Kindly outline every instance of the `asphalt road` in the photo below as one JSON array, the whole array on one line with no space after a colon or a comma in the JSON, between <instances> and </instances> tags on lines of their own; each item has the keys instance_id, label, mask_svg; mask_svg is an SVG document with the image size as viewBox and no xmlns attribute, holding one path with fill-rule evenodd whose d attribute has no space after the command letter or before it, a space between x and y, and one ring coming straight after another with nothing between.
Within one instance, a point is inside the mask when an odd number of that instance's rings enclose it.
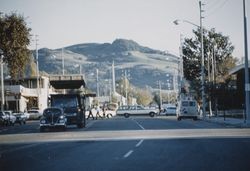
<instances>
[{"instance_id":1,"label":"asphalt road","mask_svg":"<svg viewBox=\"0 0 250 171\"><path fill-rule=\"evenodd\" d=\"M87 128L79 129L73 126L68 128L66 132L55 131L43 133L39 132L38 122L34 121L29 122L25 125L16 125L13 127L1 128L0 133L0 170L22 170L58 170L115 171L123 170L130 171L147 171L185 170L250 170L250 129L228 128L218 124L200 121L186 120L178 121L173 117L159 117L155 118L143 117L132 117L127 119L122 117L116 117L116 118L100 120L88 120Z\"/></svg>"}]
</instances>

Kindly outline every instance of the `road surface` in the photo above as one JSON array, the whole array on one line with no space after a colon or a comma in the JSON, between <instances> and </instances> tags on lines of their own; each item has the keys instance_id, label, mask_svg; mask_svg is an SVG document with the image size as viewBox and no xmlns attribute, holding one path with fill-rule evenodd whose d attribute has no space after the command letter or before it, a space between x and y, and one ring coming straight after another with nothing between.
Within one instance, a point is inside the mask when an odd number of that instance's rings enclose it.
<instances>
[{"instance_id":1,"label":"road surface","mask_svg":"<svg viewBox=\"0 0 250 171\"><path fill-rule=\"evenodd\" d=\"M39 132L38 122L32 121L25 125L17 125L13 127L7 127L0 130L0 170L59 170L114 171L125 170L135 171L142 170L144 171L186 170L250 170L250 129L242 129L230 127L226 127L217 124L200 121L187 120L177 121L175 117L167 117L163 116L154 118L146 117L132 117L127 119L122 117L117 117L110 119L88 120L87 128L79 129L73 126L68 128L66 132L54 131L43 133Z\"/></svg>"}]
</instances>

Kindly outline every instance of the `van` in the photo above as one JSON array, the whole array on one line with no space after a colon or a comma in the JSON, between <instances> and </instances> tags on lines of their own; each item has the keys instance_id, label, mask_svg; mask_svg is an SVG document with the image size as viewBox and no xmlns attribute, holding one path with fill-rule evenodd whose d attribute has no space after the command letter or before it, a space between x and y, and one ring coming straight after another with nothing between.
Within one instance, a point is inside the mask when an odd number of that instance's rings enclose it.
<instances>
[{"instance_id":1,"label":"van","mask_svg":"<svg viewBox=\"0 0 250 171\"><path fill-rule=\"evenodd\" d=\"M192 118L193 120L197 120L199 116L199 111L197 102L194 100L181 100L177 105L177 120L180 120L184 118Z\"/></svg>"}]
</instances>

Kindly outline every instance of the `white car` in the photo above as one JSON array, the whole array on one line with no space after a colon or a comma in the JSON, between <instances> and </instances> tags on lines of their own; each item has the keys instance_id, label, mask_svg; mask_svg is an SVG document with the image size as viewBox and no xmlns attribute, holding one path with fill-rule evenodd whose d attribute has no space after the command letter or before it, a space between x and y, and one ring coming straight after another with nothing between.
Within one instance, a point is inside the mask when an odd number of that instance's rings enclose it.
<instances>
[{"instance_id":1,"label":"white car","mask_svg":"<svg viewBox=\"0 0 250 171\"><path fill-rule=\"evenodd\" d=\"M169 106L165 108L164 108L163 112L160 113L163 115L176 115L177 110L176 112L177 108L174 106Z\"/></svg>"},{"instance_id":2,"label":"white car","mask_svg":"<svg viewBox=\"0 0 250 171\"><path fill-rule=\"evenodd\" d=\"M0 112L0 116L2 121L5 125L14 125L16 121L16 117L14 115L13 116L11 111L10 111L2 111L4 112Z\"/></svg>"},{"instance_id":3,"label":"white car","mask_svg":"<svg viewBox=\"0 0 250 171\"><path fill-rule=\"evenodd\" d=\"M159 111L158 110L154 108L144 107L140 105L136 105L132 106L120 106L116 112L117 115L125 115L123 116L127 118L130 117L132 114L133 116L140 115L150 115L148 116L153 117L159 113Z\"/></svg>"},{"instance_id":4,"label":"white car","mask_svg":"<svg viewBox=\"0 0 250 171\"><path fill-rule=\"evenodd\" d=\"M30 110L27 112L29 115L29 119L40 119L42 117L42 113L39 112L39 110Z\"/></svg>"}]
</instances>

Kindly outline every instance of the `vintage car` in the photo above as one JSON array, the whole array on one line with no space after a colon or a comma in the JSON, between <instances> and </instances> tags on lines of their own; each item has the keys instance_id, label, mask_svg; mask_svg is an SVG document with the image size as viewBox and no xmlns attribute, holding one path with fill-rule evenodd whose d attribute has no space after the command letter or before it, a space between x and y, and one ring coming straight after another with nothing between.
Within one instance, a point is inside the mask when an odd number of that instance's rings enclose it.
<instances>
[{"instance_id":1,"label":"vintage car","mask_svg":"<svg viewBox=\"0 0 250 171\"><path fill-rule=\"evenodd\" d=\"M58 128L62 130L66 130L67 126L67 120L64 114L63 109L54 107L50 107L52 108L47 108L44 110L42 118L40 120L40 132L42 132L46 130L47 129L54 128Z\"/></svg>"},{"instance_id":2,"label":"vintage car","mask_svg":"<svg viewBox=\"0 0 250 171\"><path fill-rule=\"evenodd\" d=\"M150 115L148 116L153 117L159 113L159 111L155 108L144 107L140 105L137 105L133 106L120 106L117 111L116 114L119 115L125 115L123 116L127 118L130 117L132 115Z\"/></svg>"}]
</instances>

